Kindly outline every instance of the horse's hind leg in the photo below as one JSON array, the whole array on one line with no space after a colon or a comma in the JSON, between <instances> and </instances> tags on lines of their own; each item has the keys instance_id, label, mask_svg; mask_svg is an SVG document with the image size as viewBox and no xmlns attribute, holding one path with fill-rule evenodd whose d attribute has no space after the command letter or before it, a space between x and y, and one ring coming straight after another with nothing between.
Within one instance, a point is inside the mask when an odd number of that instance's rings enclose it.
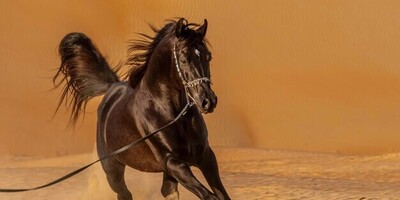
<instances>
[{"instance_id":1,"label":"horse's hind leg","mask_svg":"<svg viewBox=\"0 0 400 200\"><path fill-rule=\"evenodd\" d=\"M118 200L132 200L132 195L129 191L127 187L124 179L125 165L117 161L113 158L108 158L110 159L103 160L101 163L104 170L107 176L107 179L109 184L113 191L117 193Z\"/></svg>"},{"instance_id":2,"label":"horse's hind leg","mask_svg":"<svg viewBox=\"0 0 400 200\"><path fill-rule=\"evenodd\" d=\"M177 189L177 185L178 183L176 179L164 172L163 175L163 182L161 190L162 195L164 196L166 200L179 200L179 193Z\"/></svg>"}]
</instances>

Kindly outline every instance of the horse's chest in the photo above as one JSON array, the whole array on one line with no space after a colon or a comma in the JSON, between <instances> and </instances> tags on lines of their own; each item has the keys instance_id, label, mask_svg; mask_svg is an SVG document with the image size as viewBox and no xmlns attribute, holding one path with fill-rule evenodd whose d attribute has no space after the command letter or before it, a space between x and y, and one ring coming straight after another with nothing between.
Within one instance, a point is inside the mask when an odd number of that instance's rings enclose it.
<instances>
[{"instance_id":1,"label":"horse's chest","mask_svg":"<svg viewBox=\"0 0 400 200\"><path fill-rule=\"evenodd\" d=\"M187 127L181 134L184 138L185 144L184 146L181 145L179 146L184 147L184 155L186 155L189 160L197 160L201 159L202 155L204 152L206 148L208 148L207 130L202 128L191 127Z\"/></svg>"}]
</instances>

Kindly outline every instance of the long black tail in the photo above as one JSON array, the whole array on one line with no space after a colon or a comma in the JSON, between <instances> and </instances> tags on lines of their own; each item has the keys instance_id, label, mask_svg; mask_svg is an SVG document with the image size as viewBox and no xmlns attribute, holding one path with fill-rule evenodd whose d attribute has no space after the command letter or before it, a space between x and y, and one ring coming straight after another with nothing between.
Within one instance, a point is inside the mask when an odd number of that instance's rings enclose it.
<instances>
[{"instance_id":1,"label":"long black tail","mask_svg":"<svg viewBox=\"0 0 400 200\"><path fill-rule=\"evenodd\" d=\"M84 112L87 102L92 98L104 94L112 84L119 81L117 74L117 69L111 69L105 59L87 36L81 33L70 33L62 39L59 48L59 53L61 57L61 64L53 79L53 83L56 89L63 84L63 90L56 111L57 112L63 102L64 102L67 107L72 108L69 125L75 125L81 111Z\"/></svg>"}]
</instances>

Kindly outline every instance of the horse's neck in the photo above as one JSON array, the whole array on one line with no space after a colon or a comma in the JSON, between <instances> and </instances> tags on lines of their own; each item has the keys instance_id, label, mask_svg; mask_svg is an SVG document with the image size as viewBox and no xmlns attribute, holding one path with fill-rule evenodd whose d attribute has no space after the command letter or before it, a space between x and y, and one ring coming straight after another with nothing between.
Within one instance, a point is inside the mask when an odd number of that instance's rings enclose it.
<instances>
[{"instance_id":1,"label":"horse's neck","mask_svg":"<svg viewBox=\"0 0 400 200\"><path fill-rule=\"evenodd\" d=\"M171 73L170 67L172 62L171 55L172 55L171 44L166 41L162 41L164 42L160 42L154 50L148 62L146 71L142 81L146 82L149 85L151 85L158 82L163 82L169 79L169 77Z\"/></svg>"},{"instance_id":2,"label":"horse's neck","mask_svg":"<svg viewBox=\"0 0 400 200\"><path fill-rule=\"evenodd\" d=\"M167 102L171 102L173 107L181 107L182 92L179 86L181 80L175 80L180 77L176 74L178 73L174 67L174 63L172 60L172 52L170 48L166 48L164 47L155 51L149 61L146 71L142 80L140 84L142 89L151 94L152 98L157 98L163 100Z\"/></svg>"}]
</instances>

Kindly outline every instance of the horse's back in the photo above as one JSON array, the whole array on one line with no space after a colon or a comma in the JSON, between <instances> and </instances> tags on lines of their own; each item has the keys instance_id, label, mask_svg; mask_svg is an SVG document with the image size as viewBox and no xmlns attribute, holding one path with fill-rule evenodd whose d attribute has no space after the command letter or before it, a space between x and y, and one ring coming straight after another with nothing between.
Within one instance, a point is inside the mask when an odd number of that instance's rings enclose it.
<instances>
[{"instance_id":1,"label":"horse's back","mask_svg":"<svg viewBox=\"0 0 400 200\"><path fill-rule=\"evenodd\" d=\"M133 102L135 95L135 89L129 86L129 84L125 82L120 82L112 85L104 97L99 107L98 112L97 138L99 155L104 151L108 154L132 142L142 138L142 136L138 129L132 112L135 108ZM155 158L150 148L146 142L144 142L114 157L120 162L141 171L152 172L158 172L162 171L162 167Z\"/></svg>"}]
</instances>

